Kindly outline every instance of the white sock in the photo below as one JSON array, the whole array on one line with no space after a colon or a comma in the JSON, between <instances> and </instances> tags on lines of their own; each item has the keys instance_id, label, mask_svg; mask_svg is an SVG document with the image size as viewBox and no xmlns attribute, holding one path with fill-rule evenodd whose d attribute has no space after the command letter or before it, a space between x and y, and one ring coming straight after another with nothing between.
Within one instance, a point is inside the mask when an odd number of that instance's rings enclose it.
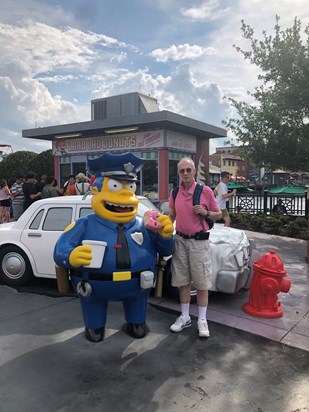
<instances>
[{"instance_id":1,"label":"white sock","mask_svg":"<svg viewBox=\"0 0 309 412\"><path fill-rule=\"evenodd\" d=\"M186 318L189 318L190 317L189 312L190 307L190 303L186 303L186 304L181 303L181 308L182 316Z\"/></svg>"},{"instance_id":2,"label":"white sock","mask_svg":"<svg viewBox=\"0 0 309 412\"><path fill-rule=\"evenodd\" d=\"M203 321L201 320L206 320L207 310L207 306L198 306L198 320Z\"/></svg>"}]
</instances>

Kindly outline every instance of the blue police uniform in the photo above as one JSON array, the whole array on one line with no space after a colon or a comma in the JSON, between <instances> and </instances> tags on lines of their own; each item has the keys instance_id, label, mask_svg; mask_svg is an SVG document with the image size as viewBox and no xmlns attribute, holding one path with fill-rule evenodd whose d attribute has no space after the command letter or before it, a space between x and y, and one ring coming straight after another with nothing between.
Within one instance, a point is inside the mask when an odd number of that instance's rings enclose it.
<instances>
[{"instance_id":1,"label":"blue police uniform","mask_svg":"<svg viewBox=\"0 0 309 412\"><path fill-rule=\"evenodd\" d=\"M128 323L140 324L145 322L148 297L150 289L143 289L140 285L140 272L149 270L155 273L157 255L170 255L173 251L173 238L166 239L145 228L143 221L139 216L123 226L127 240L130 254L131 266L120 270L116 266L117 228L117 223L111 222L94 214L91 214L83 218L77 220L75 225L71 230L64 232L57 243L54 256L57 265L71 269L71 278L74 288L82 280L86 281L92 286L92 294L88 297L80 297L85 326L95 329L105 326L106 320L108 301L115 300L123 302L125 318ZM83 267L80 271L71 267L69 263L69 255L74 248L81 244L83 239L94 240L105 240L107 244L101 269L88 269ZM117 273L127 272L131 272L131 280L117 280Z\"/></svg>"},{"instance_id":2,"label":"blue police uniform","mask_svg":"<svg viewBox=\"0 0 309 412\"><path fill-rule=\"evenodd\" d=\"M174 247L173 236L164 237L146 228L143 219L137 215L134 206L138 203L132 183L136 180L136 175L144 163L144 159L139 158L131 153L116 155L106 153L99 158L88 162L91 173L97 177L94 183L95 191L92 200L92 205L94 213L79 219L63 233L56 244L54 252L54 260L58 266L69 269L72 283L79 295L85 327L85 332L87 339L96 342L103 339L109 300L119 301L123 303L125 317L128 327L128 333L135 337L140 338L146 335L146 319L147 305L149 293L154 281L156 265L158 255L165 256L172 254ZM105 241L107 244L101 268L91 269L85 265L73 266L70 262L70 256L75 249L79 252L83 240ZM125 245L119 243L120 226L123 240L123 232L125 239ZM125 209L125 213L121 213L121 206ZM122 257L120 257L119 249L122 249ZM119 224L120 220L125 223Z\"/></svg>"}]
</instances>

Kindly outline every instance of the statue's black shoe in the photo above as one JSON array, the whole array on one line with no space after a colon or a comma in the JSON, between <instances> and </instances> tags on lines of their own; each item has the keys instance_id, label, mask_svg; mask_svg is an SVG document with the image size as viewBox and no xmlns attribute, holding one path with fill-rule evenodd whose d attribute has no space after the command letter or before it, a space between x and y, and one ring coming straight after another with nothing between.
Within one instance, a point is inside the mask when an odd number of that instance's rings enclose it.
<instances>
[{"instance_id":1,"label":"statue's black shoe","mask_svg":"<svg viewBox=\"0 0 309 412\"><path fill-rule=\"evenodd\" d=\"M141 324L127 323L126 326L126 332L131 336L138 339L143 338L146 336L149 330L145 322Z\"/></svg>"},{"instance_id":2,"label":"statue's black shoe","mask_svg":"<svg viewBox=\"0 0 309 412\"><path fill-rule=\"evenodd\" d=\"M85 331L85 336L89 341L94 342L99 342L103 340L104 338L105 333L105 329L104 327L96 329L88 328L86 326Z\"/></svg>"}]
</instances>

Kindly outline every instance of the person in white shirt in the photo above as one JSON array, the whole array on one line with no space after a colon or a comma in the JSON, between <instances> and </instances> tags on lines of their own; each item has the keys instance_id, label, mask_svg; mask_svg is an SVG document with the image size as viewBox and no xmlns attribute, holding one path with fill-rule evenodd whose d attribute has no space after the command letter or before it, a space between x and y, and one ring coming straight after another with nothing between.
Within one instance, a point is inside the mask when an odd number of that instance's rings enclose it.
<instances>
[{"instance_id":1,"label":"person in white shirt","mask_svg":"<svg viewBox=\"0 0 309 412\"><path fill-rule=\"evenodd\" d=\"M236 194L236 189L229 193L228 192L227 184L230 179L230 173L225 171L224 171L222 172L221 173L221 180L220 182L214 190L215 197L219 207L222 213L222 218L225 222L224 226L229 227L231 226L231 221L228 210L226 204L228 199Z\"/></svg>"},{"instance_id":2,"label":"person in white shirt","mask_svg":"<svg viewBox=\"0 0 309 412\"><path fill-rule=\"evenodd\" d=\"M83 195L87 193L90 189L91 187L89 182L87 176L82 173L80 173L76 175L76 184L75 182L76 195Z\"/></svg>"}]
</instances>

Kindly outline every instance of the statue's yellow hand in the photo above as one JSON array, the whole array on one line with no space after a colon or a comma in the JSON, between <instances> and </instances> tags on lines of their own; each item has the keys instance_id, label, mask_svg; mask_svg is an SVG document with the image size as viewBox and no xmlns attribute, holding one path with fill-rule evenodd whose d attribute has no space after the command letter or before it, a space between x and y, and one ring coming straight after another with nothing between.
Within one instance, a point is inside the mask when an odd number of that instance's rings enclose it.
<instances>
[{"instance_id":1,"label":"statue's yellow hand","mask_svg":"<svg viewBox=\"0 0 309 412\"><path fill-rule=\"evenodd\" d=\"M174 231L174 227L172 222L169 216L164 215L160 215L157 220L163 225L162 230L161 228L158 232L163 238L167 238L171 237Z\"/></svg>"},{"instance_id":2,"label":"statue's yellow hand","mask_svg":"<svg viewBox=\"0 0 309 412\"><path fill-rule=\"evenodd\" d=\"M84 265L88 265L91 263L92 257L92 249L90 246L86 245L82 245L75 248L71 253L69 257L69 261L72 267L79 267Z\"/></svg>"}]
</instances>

